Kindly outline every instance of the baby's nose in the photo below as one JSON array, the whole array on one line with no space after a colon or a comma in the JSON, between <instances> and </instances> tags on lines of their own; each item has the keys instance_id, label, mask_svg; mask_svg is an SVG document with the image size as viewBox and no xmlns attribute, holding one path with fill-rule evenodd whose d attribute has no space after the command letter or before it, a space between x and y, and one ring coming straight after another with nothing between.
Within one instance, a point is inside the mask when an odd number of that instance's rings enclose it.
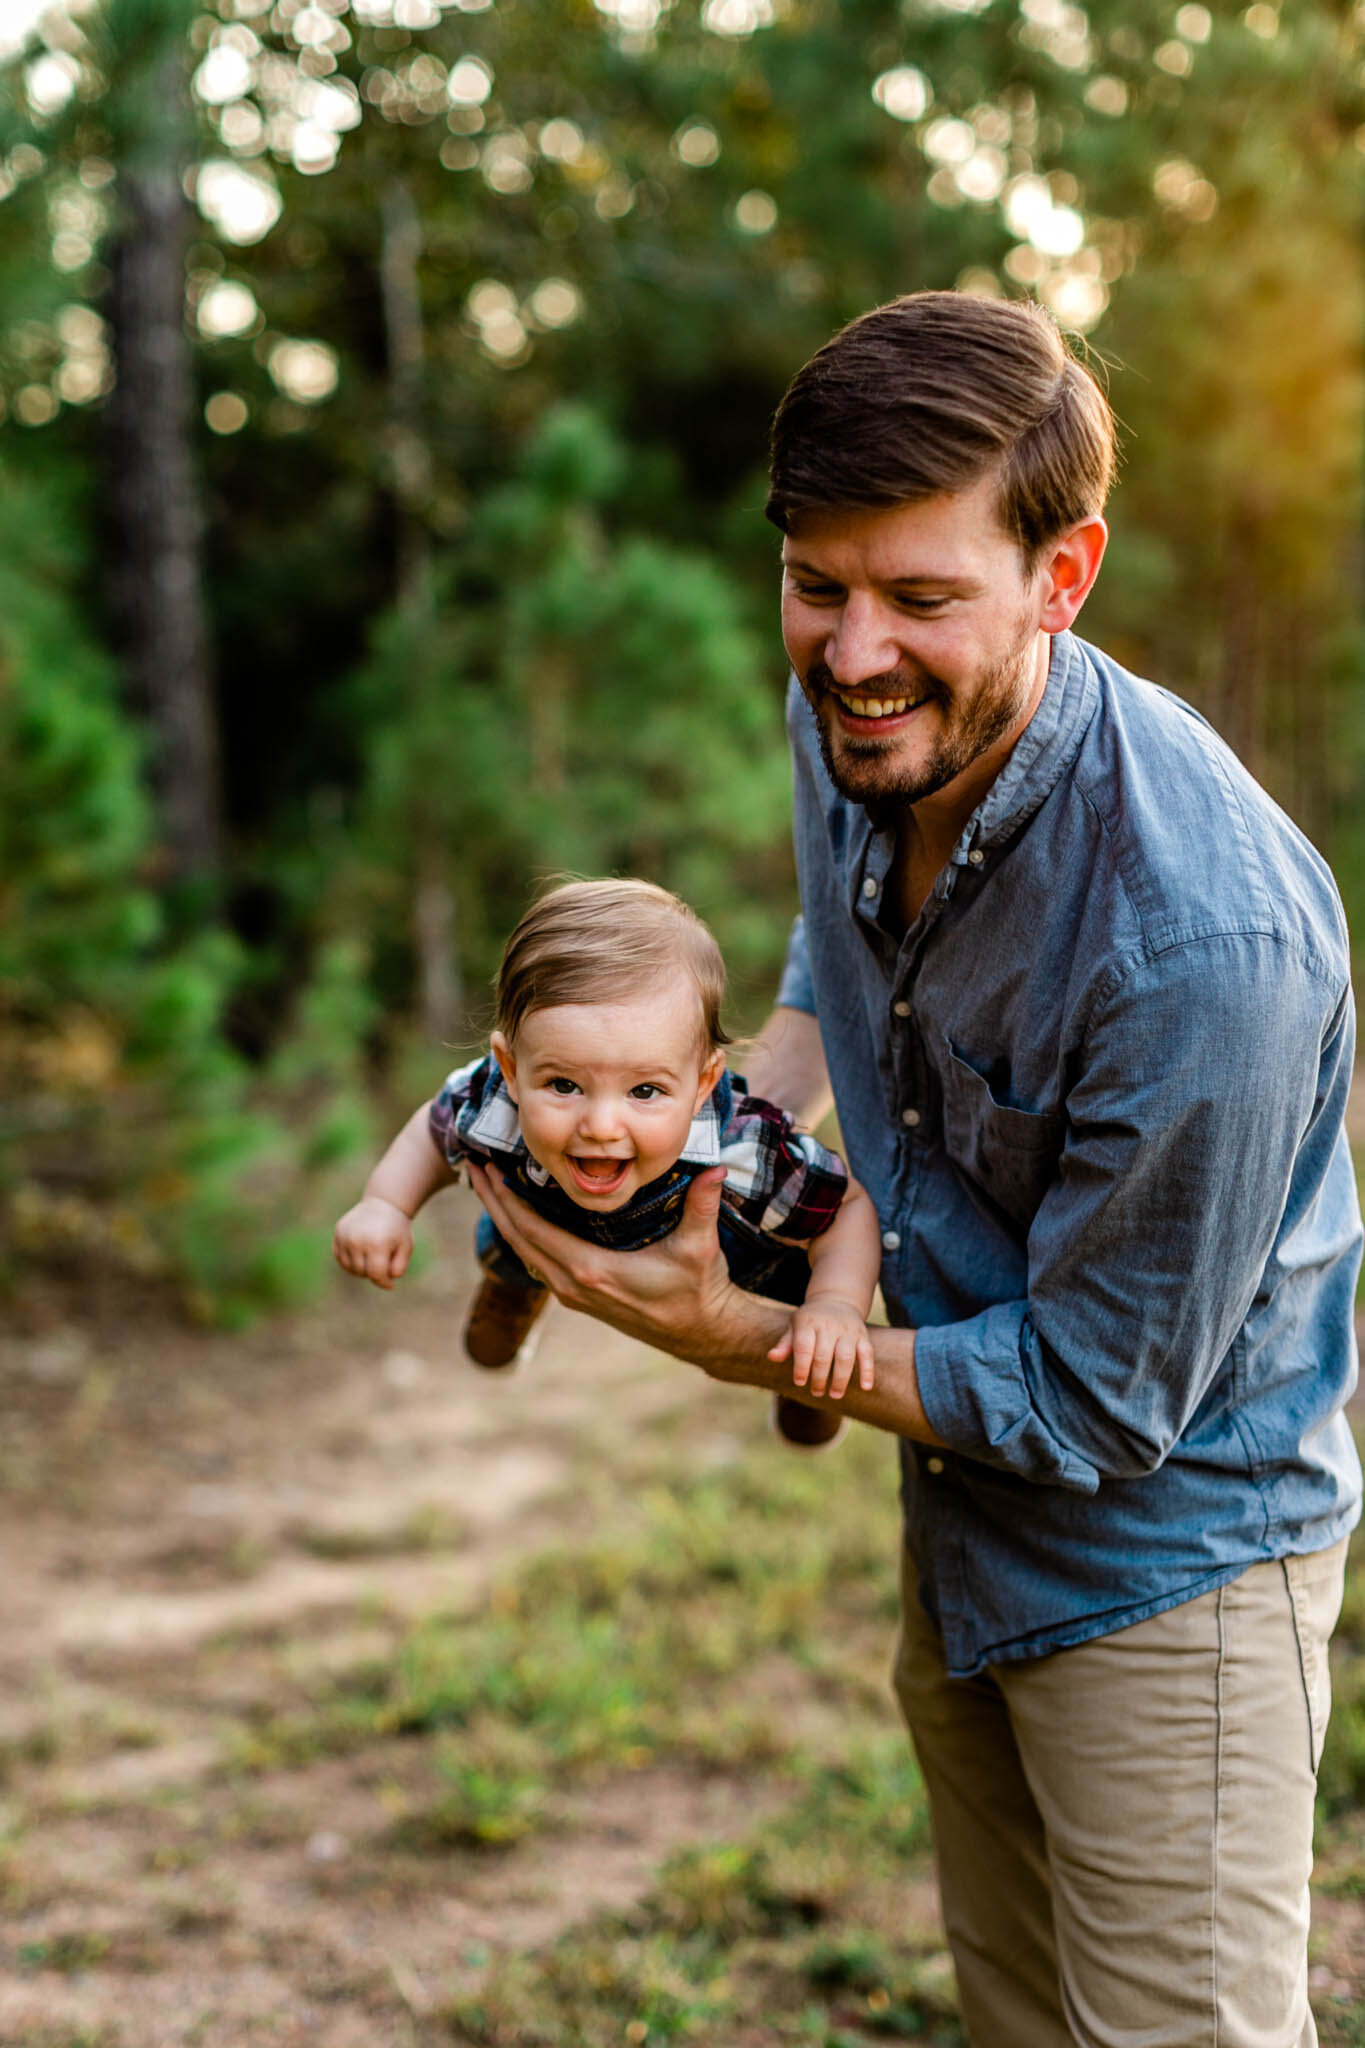
<instances>
[{"instance_id":1,"label":"baby's nose","mask_svg":"<svg viewBox=\"0 0 1365 2048\"><path fill-rule=\"evenodd\" d=\"M580 1116L580 1129L583 1135L601 1141L609 1140L619 1133L621 1126L620 1106L614 1097L586 1096L584 1100Z\"/></svg>"}]
</instances>

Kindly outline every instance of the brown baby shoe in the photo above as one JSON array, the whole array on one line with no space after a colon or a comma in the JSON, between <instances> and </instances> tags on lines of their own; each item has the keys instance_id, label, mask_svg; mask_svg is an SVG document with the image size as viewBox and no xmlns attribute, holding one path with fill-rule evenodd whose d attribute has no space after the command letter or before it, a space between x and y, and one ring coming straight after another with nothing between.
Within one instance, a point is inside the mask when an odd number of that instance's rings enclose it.
<instances>
[{"instance_id":1,"label":"brown baby shoe","mask_svg":"<svg viewBox=\"0 0 1365 2048\"><path fill-rule=\"evenodd\" d=\"M793 1447L811 1450L823 1449L833 1444L845 1430L845 1419L829 1407L814 1407L786 1395L774 1396L773 1419L776 1434Z\"/></svg>"},{"instance_id":2,"label":"brown baby shoe","mask_svg":"<svg viewBox=\"0 0 1365 2048\"><path fill-rule=\"evenodd\" d=\"M471 1307L462 1337L468 1357L485 1369L505 1368L516 1362L535 1324L550 1301L550 1290L538 1285L516 1286L485 1274Z\"/></svg>"}]
</instances>

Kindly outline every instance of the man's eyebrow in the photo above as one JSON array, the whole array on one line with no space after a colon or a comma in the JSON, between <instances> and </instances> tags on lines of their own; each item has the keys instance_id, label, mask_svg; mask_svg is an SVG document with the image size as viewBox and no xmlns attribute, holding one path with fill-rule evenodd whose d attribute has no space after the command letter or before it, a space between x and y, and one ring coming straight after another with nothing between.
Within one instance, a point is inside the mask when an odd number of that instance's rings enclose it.
<instances>
[{"instance_id":1,"label":"man's eyebrow","mask_svg":"<svg viewBox=\"0 0 1365 2048\"><path fill-rule=\"evenodd\" d=\"M978 579L970 575L931 571L926 573L895 576L882 579L885 589L966 589L975 587ZM837 583L840 579L818 565L798 557L783 556L783 567L820 582Z\"/></svg>"}]
</instances>

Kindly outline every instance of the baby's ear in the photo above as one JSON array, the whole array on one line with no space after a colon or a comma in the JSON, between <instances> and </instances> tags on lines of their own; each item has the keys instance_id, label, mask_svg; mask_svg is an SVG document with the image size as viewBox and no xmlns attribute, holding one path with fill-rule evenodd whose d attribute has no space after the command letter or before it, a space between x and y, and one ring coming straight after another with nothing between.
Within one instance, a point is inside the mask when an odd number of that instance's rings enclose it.
<instances>
[{"instance_id":1,"label":"baby's ear","mask_svg":"<svg viewBox=\"0 0 1365 2048\"><path fill-rule=\"evenodd\" d=\"M515 1073L516 1067L515 1058L507 1037L499 1030L494 1030L490 1037L490 1046L510 1095L515 1104Z\"/></svg>"},{"instance_id":2,"label":"baby's ear","mask_svg":"<svg viewBox=\"0 0 1365 2048\"><path fill-rule=\"evenodd\" d=\"M723 1048L716 1048L708 1057L702 1067L694 1109L694 1115L717 1085L725 1068L725 1054Z\"/></svg>"}]
</instances>

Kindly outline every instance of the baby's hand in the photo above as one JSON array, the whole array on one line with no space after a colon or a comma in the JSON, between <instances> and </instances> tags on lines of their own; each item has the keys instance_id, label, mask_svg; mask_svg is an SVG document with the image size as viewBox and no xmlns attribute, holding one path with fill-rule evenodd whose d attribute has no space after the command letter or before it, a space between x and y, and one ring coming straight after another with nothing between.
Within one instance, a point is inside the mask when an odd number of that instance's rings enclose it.
<instances>
[{"instance_id":1,"label":"baby's hand","mask_svg":"<svg viewBox=\"0 0 1365 2048\"><path fill-rule=\"evenodd\" d=\"M414 1246L411 1219L394 1204L377 1195L363 1198L341 1218L334 1232L333 1255L344 1271L369 1281L387 1291L407 1270Z\"/></svg>"},{"instance_id":2,"label":"baby's hand","mask_svg":"<svg viewBox=\"0 0 1365 2048\"><path fill-rule=\"evenodd\" d=\"M849 1385L856 1365L860 1389L868 1392L874 1385L873 1347L863 1318L851 1304L834 1297L813 1297L796 1310L788 1330L768 1355L778 1364L790 1356L793 1369L793 1384L817 1395L840 1399Z\"/></svg>"}]
</instances>

